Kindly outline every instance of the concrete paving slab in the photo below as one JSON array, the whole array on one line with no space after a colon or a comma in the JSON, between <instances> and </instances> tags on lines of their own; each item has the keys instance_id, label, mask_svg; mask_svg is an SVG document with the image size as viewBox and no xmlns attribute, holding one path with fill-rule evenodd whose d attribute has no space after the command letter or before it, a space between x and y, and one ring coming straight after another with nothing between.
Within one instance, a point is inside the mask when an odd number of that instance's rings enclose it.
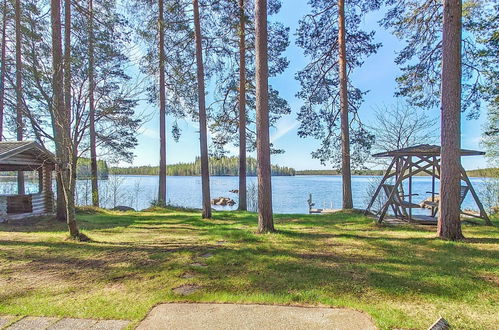
<instances>
[{"instance_id":1,"label":"concrete paving slab","mask_svg":"<svg viewBox=\"0 0 499 330\"><path fill-rule=\"evenodd\" d=\"M124 320L100 320L89 329L94 330L121 330L125 328L131 322Z\"/></svg>"},{"instance_id":2,"label":"concrete paving slab","mask_svg":"<svg viewBox=\"0 0 499 330\"><path fill-rule=\"evenodd\" d=\"M35 317L27 316L16 322L7 328L9 330L40 330L45 329L58 320L58 318L52 317Z\"/></svg>"},{"instance_id":3,"label":"concrete paving slab","mask_svg":"<svg viewBox=\"0 0 499 330\"><path fill-rule=\"evenodd\" d=\"M70 318L65 318L60 320L48 328L50 330L85 330L89 329L97 323L97 320L88 319Z\"/></svg>"},{"instance_id":4,"label":"concrete paving slab","mask_svg":"<svg viewBox=\"0 0 499 330\"><path fill-rule=\"evenodd\" d=\"M337 330L356 329L370 330L376 328L370 317L363 313L349 309L296 307L263 305L217 304L190 304L173 303L159 305L153 308L145 320L141 322L137 328L141 330L170 329L180 329L184 330L205 329L230 330L234 329L253 330L273 329L278 330L305 330L333 329Z\"/></svg>"},{"instance_id":5,"label":"concrete paving slab","mask_svg":"<svg viewBox=\"0 0 499 330\"><path fill-rule=\"evenodd\" d=\"M1 329L11 322L16 318L15 316L7 315L0 315L0 329Z\"/></svg>"}]
</instances>

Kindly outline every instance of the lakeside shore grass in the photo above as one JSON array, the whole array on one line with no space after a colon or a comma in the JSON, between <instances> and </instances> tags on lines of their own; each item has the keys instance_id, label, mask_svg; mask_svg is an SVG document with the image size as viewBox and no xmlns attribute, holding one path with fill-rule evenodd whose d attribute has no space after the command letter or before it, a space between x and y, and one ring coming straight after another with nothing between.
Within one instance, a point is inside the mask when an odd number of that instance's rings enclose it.
<instances>
[{"instance_id":1,"label":"lakeside shore grass","mask_svg":"<svg viewBox=\"0 0 499 330\"><path fill-rule=\"evenodd\" d=\"M199 213L179 210L161 210L125 213L87 210L86 214L78 214L79 226L92 242L76 242L68 240L65 225L48 219L21 224L0 224L0 314L117 319L140 321L155 304L162 302L228 302L341 307L353 308L368 313L380 328L426 328L441 315L456 329L491 329L496 327L499 296L499 218L494 218L495 227L464 224L463 229L466 239L457 243L435 239L435 226L376 226L370 219L356 213L344 212L328 215L275 215L277 234L255 235L257 214L245 212L214 212L214 220L201 220ZM187 296L176 295L171 289L186 284L201 285L201 290ZM196 276L190 278L181 278L186 272ZM214 255L207 258L202 257L208 252ZM207 266L195 266L196 262Z\"/></svg>"}]
</instances>

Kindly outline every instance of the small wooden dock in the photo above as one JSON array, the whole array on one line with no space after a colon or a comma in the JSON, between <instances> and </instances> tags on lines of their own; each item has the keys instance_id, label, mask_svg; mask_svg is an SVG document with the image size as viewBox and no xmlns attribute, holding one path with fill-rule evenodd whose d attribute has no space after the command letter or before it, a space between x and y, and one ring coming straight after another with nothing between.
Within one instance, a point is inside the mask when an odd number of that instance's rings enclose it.
<instances>
[{"instance_id":1,"label":"small wooden dock","mask_svg":"<svg viewBox=\"0 0 499 330\"><path fill-rule=\"evenodd\" d=\"M309 213L312 214L330 214L335 213L341 211L340 209L309 209Z\"/></svg>"}]
</instances>

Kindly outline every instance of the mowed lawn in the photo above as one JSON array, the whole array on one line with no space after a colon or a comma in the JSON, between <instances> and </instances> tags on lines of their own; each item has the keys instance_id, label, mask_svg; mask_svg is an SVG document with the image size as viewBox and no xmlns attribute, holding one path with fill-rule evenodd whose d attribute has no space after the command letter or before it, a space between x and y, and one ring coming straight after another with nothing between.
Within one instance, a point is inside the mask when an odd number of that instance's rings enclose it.
<instances>
[{"instance_id":1,"label":"mowed lawn","mask_svg":"<svg viewBox=\"0 0 499 330\"><path fill-rule=\"evenodd\" d=\"M0 224L0 314L63 316L90 318L142 320L154 304L173 301L226 302L347 307L367 312L380 328L426 328L441 315L456 329L497 329L499 304L499 220L495 219L496 227L466 224L463 228L466 241L451 242L435 239L435 227L378 226L362 215L347 212L320 216L298 215L275 215L277 234L255 235L257 217L253 213L215 212L213 221L200 220L200 213L175 210L153 212L122 213L104 212L78 215L79 225L92 242L75 242L67 239L65 225L47 219L24 225ZM201 290L187 296L176 295L171 289L184 284L201 285ZM193 278L182 278L186 274L192 274Z\"/></svg>"}]
</instances>

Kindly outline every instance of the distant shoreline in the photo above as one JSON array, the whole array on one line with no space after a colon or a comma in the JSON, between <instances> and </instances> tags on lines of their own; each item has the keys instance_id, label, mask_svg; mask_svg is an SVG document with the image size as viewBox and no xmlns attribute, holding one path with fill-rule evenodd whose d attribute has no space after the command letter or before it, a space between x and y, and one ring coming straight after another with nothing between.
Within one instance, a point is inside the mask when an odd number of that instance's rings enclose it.
<instances>
[{"instance_id":1,"label":"distant shoreline","mask_svg":"<svg viewBox=\"0 0 499 330\"><path fill-rule=\"evenodd\" d=\"M294 175L284 174L273 174L274 177L281 176L341 176L340 172L333 170L303 170L299 171L295 171ZM467 171L468 177L499 178L499 168L485 168L487 169L469 170ZM385 172L381 170L361 170L357 171L353 171L352 176L382 176ZM159 174L153 173L132 173L133 171L128 172L130 173L123 173L115 174L111 172L110 175L122 175L145 176L156 176ZM0 175L0 179L15 180L18 176L8 175ZM212 175L210 176L227 177L237 177L237 175L228 175ZM167 175L170 176L200 176L198 175ZM32 176L28 175L27 178L36 179L36 176ZM80 180L87 180L90 178L77 178ZM248 175L248 177L256 177L256 175ZM430 176L425 174L415 176Z\"/></svg>"}]
</instances>

